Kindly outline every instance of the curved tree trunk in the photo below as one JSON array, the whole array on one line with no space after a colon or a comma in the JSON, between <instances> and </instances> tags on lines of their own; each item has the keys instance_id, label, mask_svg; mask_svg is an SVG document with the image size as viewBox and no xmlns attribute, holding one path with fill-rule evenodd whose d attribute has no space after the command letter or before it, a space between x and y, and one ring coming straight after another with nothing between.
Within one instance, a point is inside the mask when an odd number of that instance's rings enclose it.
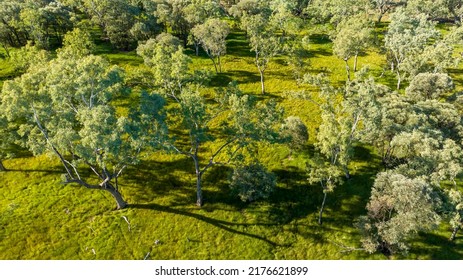
<instances>
[{"instance_id":1,"label":"curved tree trunk","mask_svg":"<svg viewBox=\"0 0 463 280\"><path fill-rule=\"evenodd\" d=\"M106 184L106 186L102 189L108 191L113 197L116 201L117 206L117 210L126 208L128 204L123 198L120 192L110 184Z\"/></svg>"}]
</instances>

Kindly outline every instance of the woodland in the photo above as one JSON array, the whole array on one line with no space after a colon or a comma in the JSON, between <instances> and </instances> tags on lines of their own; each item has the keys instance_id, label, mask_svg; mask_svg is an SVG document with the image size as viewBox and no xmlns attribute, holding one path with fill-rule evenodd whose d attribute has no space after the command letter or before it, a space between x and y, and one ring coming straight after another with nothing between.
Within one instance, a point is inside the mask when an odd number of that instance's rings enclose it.
<instances>
[{"instance_id":1,"label":"woodland","mask_svg":"<svg viewBox=\"0 0 463 280\"><path fill-rule=\"evenodd\" d=\"M6 0L0 2L0 259L77 259L94 260L193 259L318 260L463 259L463 1L459 0Z\"/></svg>"}]
</instances>

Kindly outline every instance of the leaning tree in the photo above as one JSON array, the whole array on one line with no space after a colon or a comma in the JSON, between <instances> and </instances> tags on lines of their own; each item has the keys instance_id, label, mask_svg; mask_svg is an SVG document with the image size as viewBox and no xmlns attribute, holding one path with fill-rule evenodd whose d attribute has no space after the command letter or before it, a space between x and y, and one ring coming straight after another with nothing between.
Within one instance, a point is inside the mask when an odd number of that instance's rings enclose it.
<instances>
[{"instance_id":1,"label":"leaning tree","mask_svg":"<svg viewBox=\"0 0 463 280\"><path fill-rule=\"evenodd\" d=\"M112 101L120 95L128 92L124 86L123 71L119 68L111 65L101 57L92 55L80 57L71 51L62 50L57 58L47 63L30 67L26 73L15 79L4 83L1 107L1 112L10 124L17 125L18 132L26 141L25 145L36 155L50 153L57 156L65 171L63 175L63 183L82 186L86 188L106 191L110 193L117 203L117 210L126 207L127 203L120 192L118 180L122 173L129 165L137 163L138 155L146 145L156 145L158 137L163 130L161 111L164 103L161 97L151 94L142 94L140 104L125 115L120 114Z\"/></svg>"}]
</instances>

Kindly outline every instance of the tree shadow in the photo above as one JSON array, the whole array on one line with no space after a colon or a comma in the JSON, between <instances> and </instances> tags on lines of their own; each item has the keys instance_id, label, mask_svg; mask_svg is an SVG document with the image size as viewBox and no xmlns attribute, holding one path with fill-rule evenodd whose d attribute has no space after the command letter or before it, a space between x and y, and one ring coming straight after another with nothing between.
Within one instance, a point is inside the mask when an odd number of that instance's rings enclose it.
<instances>
[{"instance_id":1,"label":"tree shadow","mask_svg":"<svg viewBox=\"0 0 463 280\"><path fill-rule=\"evenodd\" d=\"M413 246L410 252L419 256L425 256L430 259L437 260L459 260L463 259L463 250L461 244L461 239L463 239L461 236L456 238L453 242L447 238L431 233L420 233L419 236L422 241L424 245L422 246ZM449 232L450 237L451 232Z\"/></svg>"},{"instance_id":2,"label":"tree shadow","mask_svg":"<svg viewBox=\"0 0 463 280\"><path fill-rule=\"evenodd\" d=\"M233 81L233 80L230 76L225 73L216 73L209 83L209 86L214 87L226 87L229 83Z\"/></svg>"},{"instance_id":3,"label":"tree shadow","mask_svg":"<svg viewBox=\"0 0 463 280\"><path fill-rule=\"evenodd\" d=\"M233 76L235 80L237 80L241 83L245 84L250 83L255 83L259 82L260 84L260 77L257 72L257 68L255 72L253 72L242 70L233 70L227 71L228 74Z\"/></svg>"},{"instance_id":4,"label":"tree shadow","mask_svg":"<svg viewBox=\"0 0 463 280\"><path fill-rule=\"evenodd\" d=\"M51 174L64 174L66 173L64 169L63 170L59 169L26 169L8 168L7 166L7 170L3 172L22 172L26 173L33 172Z\"/></svg>"},{"instance_id":5,"label":"tree shadow","mask_svg":"<svg viewBox=\"0 0 463 280\"><path fill-rule=\"evenodd\" d=\"M129 204L128 208L140 209L144 209L158 211L178 215L184 216L196 219L203 222L207 223L216 227L234 234L237 234L263 241L274 247L288 246L284 244L279 244L259 235L241 231L231 227L238 226L244 226L244 227L257 225L262 226L273 226L276 224L266 223L235 223L216 219L208 217L198 214L169 207L152 203L150 204Z\"/></svg>"},{"instance_id":6,"label":"tree shadow","mask_svg":"<svg viewBox=\"0 0 463 280\"><path fill-rule=\"evenodd\" d=\"M239 31L234 31L229 34L227 38L227 43L226 45L227 49L227 53L234 56L243 57L254 57L255 55L250 49L246 36L245 32Z\"/></svg>"}]
</instances>

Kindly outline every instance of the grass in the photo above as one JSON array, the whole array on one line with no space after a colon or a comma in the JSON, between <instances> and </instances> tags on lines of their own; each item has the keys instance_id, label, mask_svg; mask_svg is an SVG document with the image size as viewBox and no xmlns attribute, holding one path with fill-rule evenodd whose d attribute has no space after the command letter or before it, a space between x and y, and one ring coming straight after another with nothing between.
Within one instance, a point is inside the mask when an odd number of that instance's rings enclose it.
<instances>
[{"instance_id":1,"label":"grass","mask_svg":"<svg viewBox=\"0 0 463 280\"><path fill-rule=\"evenodd\" d=\"M27 157L5 160L4 164L10 171L0 173L0 259L143 259L149 254L150 259L387 259L381 254L368 254L363 251L343 252L345 247L360 248L360 235L353 225L358 217L364 214L374 176L380 167L379 160L371 149L357 146L355 159L350 166L352 177L328 196L323 226L317 224L318 209L322 199L321 187L308 185L305 164L308 157L307 152L290 152L287 147L276 145L260 145L259 159L276 174L279 182L277 190L268 200L246 204L231 196L227 183L230 170L224 167L213 168L204 176L204 189L205 205L201 208L194 207L195 195L194 171L191 160L180 155L159 153L147 156L139 166L128 168L120 182L122 192L131 207L113 212L115 205L109 194L61 184L60 175L63 171L56 159L47 156ZM309 128L309 149L315 140L316 130L320 121L318 107L312 102L287 98L286 91L304 90L307 95L316 97L314 90L297 84L282 57L272 61L266 74L267 96L260 95L260 80L243 33L233 32L228 41L228 53L223 59L223 73L214 76L210 88L220 87L236 79L244 92L264 98L275 98L288 114L300 116ZM451 232L444 222L441 228L432 233L419 235L414 241L410 254L399 258L422 259L463 259L463 239L460 234L454 244L446 241ZM313 33L311 37L311 51L308 59L310 74L325 72L333 83L342 84L346 78L344 62L331 54L331 43L325 34ZM130 72L140 68L142 61L134 52L115 52L107 43L99 42L97 53ZM373 50L359 58L359 68L368 65L374 75L381 73L385 58ZM215 71L211 60L202 52L198 57L192 56L194 68ZM6 80L13 73L6 60L0 60L0 76ZM386 75L380 81L394 86L394 77ZM218 144L210 143L204 148L203 156L207 155L208 148ZM118 100L118 106L128 105L129 101Z\"/></svg>"}]
</instances>

